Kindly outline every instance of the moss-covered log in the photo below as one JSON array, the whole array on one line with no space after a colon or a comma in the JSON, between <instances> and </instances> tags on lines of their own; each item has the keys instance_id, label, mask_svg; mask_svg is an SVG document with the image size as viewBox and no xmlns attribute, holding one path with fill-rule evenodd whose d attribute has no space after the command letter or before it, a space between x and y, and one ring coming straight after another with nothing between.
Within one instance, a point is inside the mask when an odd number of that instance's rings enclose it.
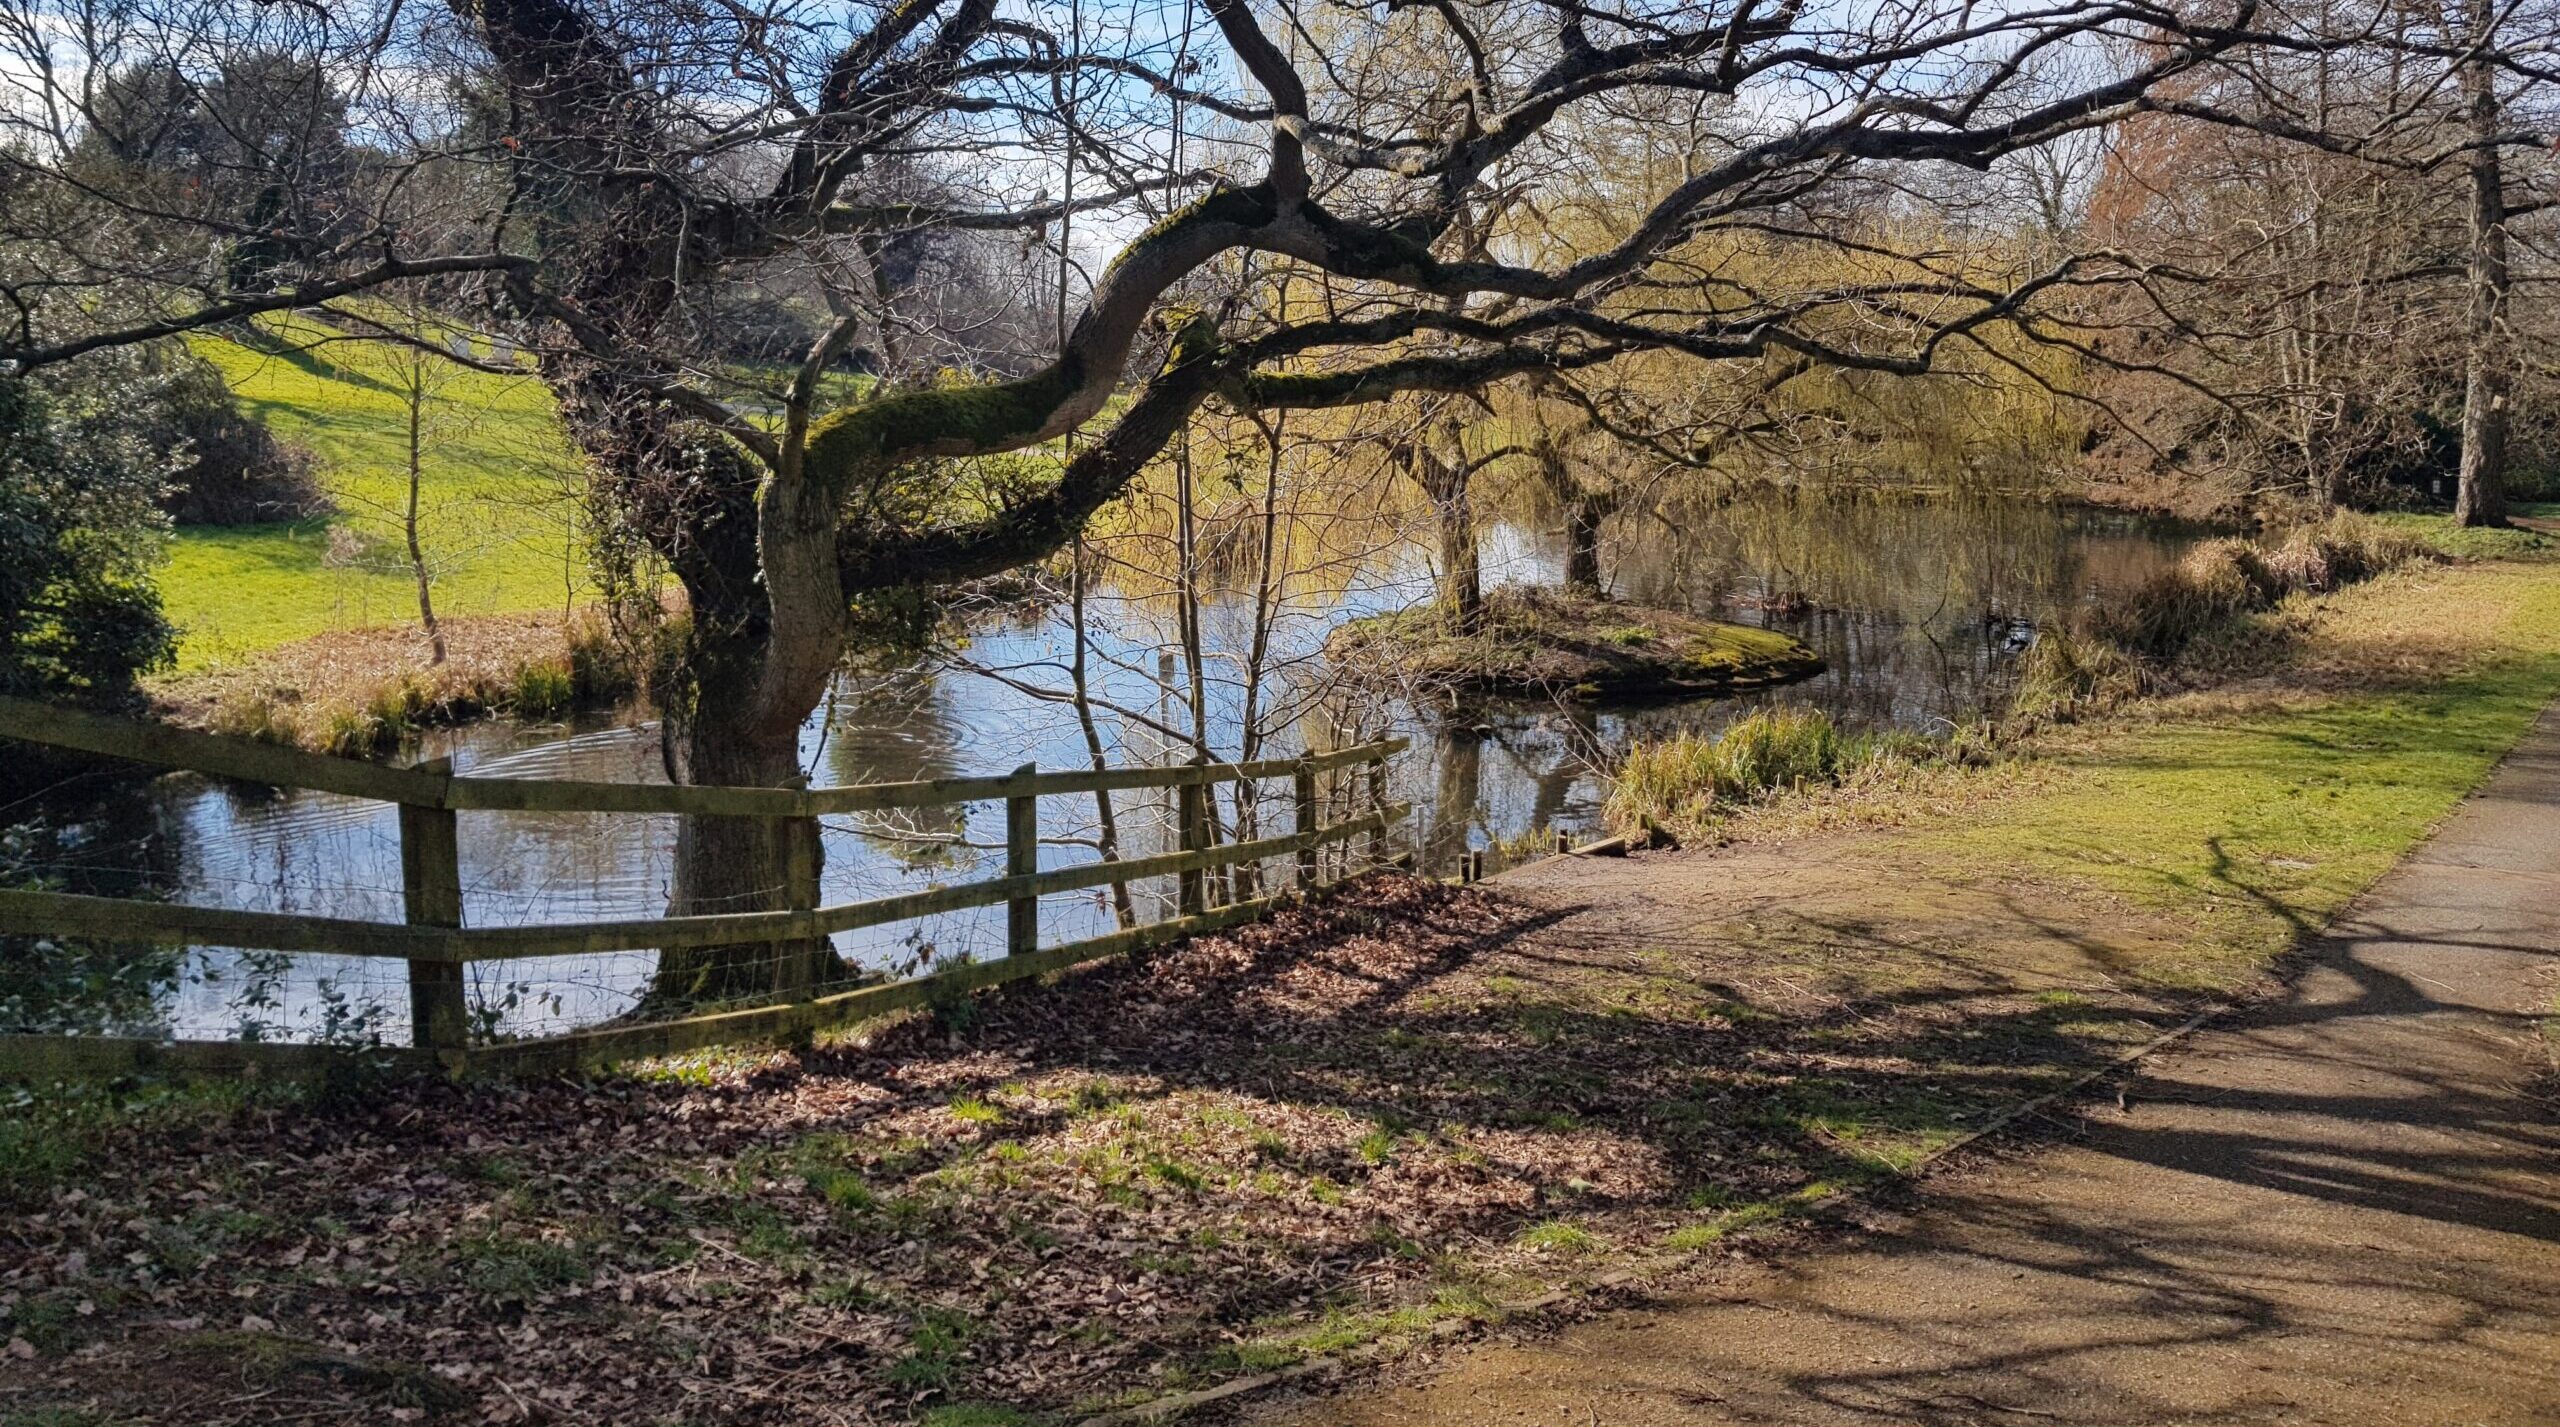
<instances>
[{"instance_id":1,"label":"moss-covered log","mask_svg":"<svg viewBox=\"0 0 2560 1427\"><path fill-rule=\"evenodd\" d=\"M1555 592L1506 590L1488 597L1479 628L1463 633L1433 605L1352 621L1335 632L1326 647L1337 665L1376 681L1427 685L1465 694L1539 696L1584 699L1703 696L1767 687L1809 677L1825 667L1815 652L1783 633L1666 610Z\"/></svg>"}]
</instances>

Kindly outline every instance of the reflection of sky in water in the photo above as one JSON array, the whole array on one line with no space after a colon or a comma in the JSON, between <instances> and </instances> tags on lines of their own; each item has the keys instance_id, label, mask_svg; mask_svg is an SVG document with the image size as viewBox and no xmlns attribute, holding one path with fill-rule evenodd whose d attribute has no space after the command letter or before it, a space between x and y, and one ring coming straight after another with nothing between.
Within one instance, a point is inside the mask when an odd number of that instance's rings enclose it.
<instances>
[{"instance_id":1,"label":"reflection of sky in water","mask_svg":"<svg viewBox=\"0 0 2560 1427\"><path fill-rule=\"evenodd\" d=\"M1713 726L1771 700L1817 704L1856 727L1931 728L1986 708L2029 620L2128 587L2163 563L2176 544L2129 522L2031 508L1876 507L1773 510L1754 505L1642 525L1612 543L1608 564L1619 595L1783 627L1824 654L1829 672L1781 692L1612 713L1525 704L1449 718L1394 716L1416 746L1395 765L1392 796L1417 805L1405 840L1443 869L1465 848L1534 828L1587 828L1606 792L1598 776L1630 739ZM190 902L393 921L400 917L396 816L390 807L331 795L237 788L180 774L62 809L67 884L111 893L149 886ZM870 687L843 686L804 732L804 758L817 783L851 783L1089 765L1073 707L1044 693L1066 688L1074 634L1063 606L985 623L950 661ZM482 926L658 915L667 895L673 819L619 815L463 813L459 824L467 923ZM246 1016L288 1036L314 1033L335 999L398 1043L408 1034L403 968L365 958L263 958L199 948L165 1007L164 1029L186 1037L235 1034ZM836 903L995 875L1002 869L1000 804L828 819L823 900ZM1180 761L1190 716L1181 669L1158 661L1173 639L1171 608L1097 595L1089 604L1091 656L1105 755L1115 766ZM655 956L627 953L474 966L474 1002L502 1030L534 1033L596 1022L629 1008ZM661 778L653 729L490 726L443 733L421 752L481 775L654 781ZM1300 712L1322 637L1343 618L1427 599L1428 565L1407 554L1272 628L1272 671L1257 695L1267 728ZM999 905L839 935L837 949L861 965L897 970L934 955L1000 956L1005 912ZM1210 734L1222 757L1238 756L1252 606L1243 597L1215 600L1203 613ZM1486 582L1553 582L1562 564L1556 543L1505 525L1485 533ZM1094 859L1091 798L1043 799L1043 868ZM1115 795L1123 853L1139 857L1171 847L1171 796L1152 789ZM1107 891L1044 898L1041 935L1053 943L1110 929ZM1288 830L1286 783L1265 784L1262 836ZM1166 915L1172 887L1141 887L1142 917ZM1295 725L1258 752L1281 757L1303 747ZM1804 613L1773 616L1782 593L1809 597Z\"/></svg>"}]
</instances>

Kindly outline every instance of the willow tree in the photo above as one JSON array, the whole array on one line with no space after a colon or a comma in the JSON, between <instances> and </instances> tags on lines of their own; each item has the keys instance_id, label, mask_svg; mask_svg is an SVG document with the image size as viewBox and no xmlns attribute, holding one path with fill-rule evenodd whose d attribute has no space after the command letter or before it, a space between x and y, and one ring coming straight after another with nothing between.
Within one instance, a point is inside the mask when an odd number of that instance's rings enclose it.
<instances>
[{"instance_id":1,"label":"willow tree","mask_svg":"<svg viewBox=\"0 0 2560 1427\"><path fill-rule=\"evenodd\" d=\"M753 7L635 7L594 0L451 0L450 10L171 0L121 27L63 23L81 0L7 0L0 41L51 48L45 64L0 63L14 97L5 181L55 184L96 208L90 223L35 236L87 261L0 279L20 318L0 342L18 371L109 343L416 282L480 302L534 357L590 470L597 505L681 587L686 621L657 693L669 773L683 781L781 786L802 775L801 733L845 658L930 609L935 590L1056 551L1209 401L1244 409L1359 406L1413 393L1464 394L1518 373L1587 371L1640 351L1732 362L1784 351L1836 366L1908 372L2090 271L2080 258L1998 281L1922 268L1869 284L1740 287L1674 257L1720 229L1816 231L1887 203L1911 165L1974 167L2116 121L2164 86L2249 44L2250 1L1917 7L1746 0L1500 0L1412 7L1287 0L1085 0L1072 29L1059 6L975 0L784 0ZM79 163L88 74L166 60L177 70L249 44L310 54L347 92L370 166L318 235L254 232L175 185L120 183ZM1061 338L1008 374L852 394L828 374L881 313L867 298L859 258L889 243L1001 233L1031 249L1069 219L1118 250L1059 292ZM1647 192L1625 187L1611 237L1570 252L1510 240L1510 219L1577 172L1577 125L1662 96L1715 109L1677 171ZM703 326L720 292L790 269L834 314L765 408L726 388ZM701 819L682 835L673 898L678 911L769 907L782 895L783 842L768 823ZM477 220L434 249L385 218L404 182L429 169L479 173ZM120 327L75 331L63 283L158 283L165 315ZM707 997L772 986L762 952L672 957L661 990ZM1253 304L1235 296L1280 271L1323 286L1323 303ZM204 232L274 259L207 272ZM2057 49L2091 56L2072 85L2026 80ZM454 75L451 114L436 116L417 79ZM65 35L114 49L66 67ZM1001 460L1074 435L1070 455ZM133 235L123 257L94 251L101 233Z\"/></svg>"}]
</instances>

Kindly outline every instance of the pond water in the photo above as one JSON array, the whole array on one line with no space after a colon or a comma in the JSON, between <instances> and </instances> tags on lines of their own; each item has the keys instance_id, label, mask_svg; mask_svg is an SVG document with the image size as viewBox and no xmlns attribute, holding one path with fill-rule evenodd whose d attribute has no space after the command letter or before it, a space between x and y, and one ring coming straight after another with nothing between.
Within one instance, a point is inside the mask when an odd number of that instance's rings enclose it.
<instances>
[{"instance_id":1,"label":"pond water","mask_svg":"<svg viewBox=\"0 0 2560 1427\"><path fill-rule=\"evenodd\" d=\"M2125 516L2028 503L1853 503L1753 500L1627 524L1605 551L1614 594L1786 630L1823 654L1827 672L1791 687L1744 697L1614 710L1523 704L1453 713L1390 703L1361 715L1366 729L1413 739L1391 770L1391 797L1415 804L1398 838L1433 868L1533 830L1594 828L1611 768L1630 740L1717 726L1766 701L1813 704L1855 728L1931 730L1994 709L2037 622L2128 589L2176 558L2190 535ZM174 775L61 788L31 810L39 833L21 858L46 868L65 889L397 921L400 879L394 811L377 803ZM1088 765L1085 733L1062 691L1076 640L1065 604L980 618L961 648L896 677L842 685L803 733L804 760L815 783L852 783ZM93 982L62 1005L0 987L0 1021L188 1037L407 1037L405 986L398 963L194 948L102 993ZM1250 699L1267 757L1339 740L1319 648L1340 620L1429 598L1428 561L1410 546L1335 573L1326 592L1299 591L1266 631L1261 677L1247 681L1255 620L1249 594L1226 593L1204 603L1202 703L1210 746L1235 758ZM655 915L664 909L674 820L631 816L463 813L460 828L467 922L475 926ZM1194 717L1169 605L1103 587L1089 600L1086 621L1099 736L1113 765L1182 761ZM1000 873L1002 808L978 807L827 821L824 901L838 902ZM480 775L658 779L654 727L598 720L574 725L490 724L436 734L417 752ZM483 1032L548 1033L621 1014L645 988L655 954L631 953L476 967L472 996ZM955 956L1000 956L1005 912L997 906L837 937L838 950L860 965L897 970ZM1487 583L1554 583L1564 554L1554 535L1506 525L1486 533ZM1044 867L1094 858L1091 799L1043 799ZM1171 845L1169 799L1125 793L1116 805L1124 853L1141 856ZM1109 929L1113 913L1101 892L1044 898L1041 934L1050 943ZM1144 919L1167 914L1170 886L1139 888ZM1286 808L1265 805L1264 834L1279 830Z\"/></svg>"}]
</instances>

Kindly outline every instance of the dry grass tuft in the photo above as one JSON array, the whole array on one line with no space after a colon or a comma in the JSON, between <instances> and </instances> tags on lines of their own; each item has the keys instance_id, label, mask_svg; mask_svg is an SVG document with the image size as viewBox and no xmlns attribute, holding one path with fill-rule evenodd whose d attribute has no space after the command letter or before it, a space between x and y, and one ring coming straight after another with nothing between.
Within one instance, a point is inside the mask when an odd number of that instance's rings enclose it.
<instances>
[{"instance_id":1,"label":"dry grass tuft","mask_svg":"<svg viewBox=\"0 0 2560 1427\"><path fill-rule=\"evenodd\" d=\"M482 616L444 621L448 659L432 665L428 638L413 626L336 631L278 648L247 661L163 682L150 691L164 716L185 725L348 756L372 756L388 751L417 730L495 714L542 721L630 696L638 686L633 662L597 615L587 611L566 622L558 614Z\"/></svg>"},{"instance_id":2,"label":"dry grass tuft","mask_svg":"<svg viewBox=\"0 0 2560 1427\"><path fill-rule=\"evenodd\" d=\"M1872 791L1899 786L1922 767L1990 762L1995 750L1986 730L1964 728L1937 739L1906 733L1849 736L1824 711L1781 705L1753 713L1714 735L1684 732L1661 742L1635 744L1617 773L1606 812L1613 827L1667 832L1689 839L1716 829L1733 812L1807 789Z\"/></svg>"}]
</instances>

